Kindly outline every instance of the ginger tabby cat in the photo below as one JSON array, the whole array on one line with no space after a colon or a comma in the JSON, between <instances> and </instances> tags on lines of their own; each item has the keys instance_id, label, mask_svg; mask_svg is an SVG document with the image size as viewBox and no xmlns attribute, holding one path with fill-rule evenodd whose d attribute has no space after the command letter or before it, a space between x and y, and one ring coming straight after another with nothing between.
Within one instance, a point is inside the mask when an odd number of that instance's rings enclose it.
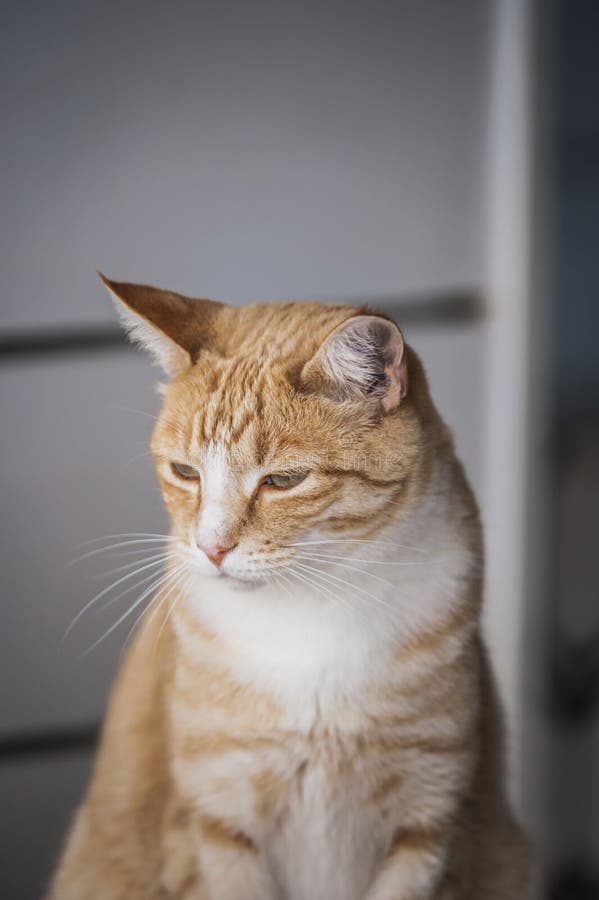
<instances>
[{"instance_id":1,"label":"ginger tabby cat","mask_svg":"<svg viewBox=\"0 0 599 900\"><path fill-rule=\"evenodd\" d=\"M104 279L133 338L149 347L170 377L151 443L161 488L172 519L168 574L130 649L112 696L91 785L77 817L51 891L51 900L529 900L535 891L527 846L504 797L500 712L479 626L484 558L477 506L454 451L451 435L431 401L422 365L392 320L362 308L296 303L237 307Z\"/></svg>"}]
</instances>

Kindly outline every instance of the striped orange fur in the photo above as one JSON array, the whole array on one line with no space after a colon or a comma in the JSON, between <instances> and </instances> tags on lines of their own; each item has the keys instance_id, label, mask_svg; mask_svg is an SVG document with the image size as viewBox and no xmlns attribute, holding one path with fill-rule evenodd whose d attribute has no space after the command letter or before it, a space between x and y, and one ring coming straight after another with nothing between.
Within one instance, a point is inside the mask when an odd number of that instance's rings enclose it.
<instances>
[{"instance_id":1,"label":"striped orange fur","mask_svg":"<svg viewBox=\"0 0 599 900\"><path fill-rule=\"evenodd\" d=\"M239 308L104 279L133 337L150 347L170 377L151 443L161 489L172 520L170 574L140 627L114 688L92 780L52 885L53 900L533 900L533 874L526 842L505 801L499 706L479 628L484 559L478 512L448 431L434 408L421 363L392 321L369 310L313 304L261 304Z\"/></svg>"}]
</instances>

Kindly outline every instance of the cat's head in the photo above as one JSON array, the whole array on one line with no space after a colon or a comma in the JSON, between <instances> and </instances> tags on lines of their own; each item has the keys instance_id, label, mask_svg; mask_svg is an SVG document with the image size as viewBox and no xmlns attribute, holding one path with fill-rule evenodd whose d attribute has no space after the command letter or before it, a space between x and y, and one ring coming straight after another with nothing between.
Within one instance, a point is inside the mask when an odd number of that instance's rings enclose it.
<instances>
[{"instance_id":1,"label":"cat's head","mask_svg":"<svg viewBox=\"0 0 599 900\"><path fill-rule=\"evenodd\" d=\"M104 280L116 303L130 336L150 349L169 377L152 442L161 489L172 519L172 532L203 574L256 583L283 569L310 547L316 557L325 546L329 553L344 542L372 539L416 501L429 476L431 453L430 432L436 420L421 365L392 320L361 308L304 303L264 304L236 307L207 300L196 300L146 286Z\"/></svg>"}]
</instances>

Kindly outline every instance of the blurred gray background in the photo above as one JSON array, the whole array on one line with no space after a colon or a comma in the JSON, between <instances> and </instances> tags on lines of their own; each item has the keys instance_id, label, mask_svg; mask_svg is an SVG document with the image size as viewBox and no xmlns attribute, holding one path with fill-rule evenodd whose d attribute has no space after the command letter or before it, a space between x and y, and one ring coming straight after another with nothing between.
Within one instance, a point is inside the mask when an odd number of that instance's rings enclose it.
<instances>
[{"instance_id":1,"label":"blurred gray background","mask_svg":"<svg viewBox=\"0 0 599 900\"><path fill-rule=\"evenodd\" d=\"M553 101L568 65L581 58L575 34L590 34L597 23L564 13L565 4L551 3L550 24L528 0L397 0L393 2L126 2L31 2L3 8L0 61L3 133L0 147L2 299L0 307L0 384L2 634L0 665L1 896L21 900L40 898L89 774L96 732L133 616L82 658L138 594L132 592L103 611L90 610L63 641L64 632L83 605L116 577L100 574L128 561L102 555L68 566L99 537L130 532L164 532L167 527L146 448L158 402L154 389L159 372L118 338L113 309L93 271L238 303L256 299L313 299L370 303L393 313L428 367L434 397L449 422L481 503L487 531L489 579L486 627L507 709L513 800L546 855L552 897L595 898L598 831L593 719L576 717L593 671L594 649L583 645L590 662L580 672L562 658L559 577L573 590L555 548L563 522L574 536L599 475L585 437L568 469L554 466L556 408L546 399L557 370L553 336L564 309L559 279L578 266L567 256L554 265L554 248L576 247L577 214L560 230L569 181L560 165L560 139L567 130L568 91ZM596 569L590 564L579 593L581 641L592 631ZM556 772L575 771L587 806L554 790ZM580 573L580 540L564 565ZM586 122L596 136L596 108L589 104ZM558 391L565 410L577 392ZM571 475L573 495L558 491ZM586 536L594 527L591 514L583 519ZM558 821L569 822L567 841Z\"/></svg>"}]
</instances>

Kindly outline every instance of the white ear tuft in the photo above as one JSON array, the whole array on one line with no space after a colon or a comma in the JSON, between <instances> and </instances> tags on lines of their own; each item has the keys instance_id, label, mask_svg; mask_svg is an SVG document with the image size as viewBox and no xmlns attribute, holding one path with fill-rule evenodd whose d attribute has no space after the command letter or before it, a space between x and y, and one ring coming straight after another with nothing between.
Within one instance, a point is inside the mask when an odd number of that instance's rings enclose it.
<instances>
[{"instance_id":1,"label":"white ear tuft","mask_svg":"<svg viewBox=\"0 0 599 900\"><path fill-rule=\"evenodd\" d=\"M303 382L313 389L320 389L339 401L358 399L381 402L386 412L400 404L407 391L407 367L405 359L403 337L395 324L387 319L373 315L359 315L349 319L336 328L327 338L315 355L304 367L302 375Z\"/></svg>"},{"instance_id":2,"label":"white ear tuft","mask_svg":"<svg viewBox=\"0 0 599 900\"><path fill-rule=\"evenodd\" d=\"M163 370L169 378L174 378L186 370L191 365L190 354L153 325L128 307L111 291L112 298L120 321L130 341L148 351L154 360Z\"/></svg>"}]
</instances>

